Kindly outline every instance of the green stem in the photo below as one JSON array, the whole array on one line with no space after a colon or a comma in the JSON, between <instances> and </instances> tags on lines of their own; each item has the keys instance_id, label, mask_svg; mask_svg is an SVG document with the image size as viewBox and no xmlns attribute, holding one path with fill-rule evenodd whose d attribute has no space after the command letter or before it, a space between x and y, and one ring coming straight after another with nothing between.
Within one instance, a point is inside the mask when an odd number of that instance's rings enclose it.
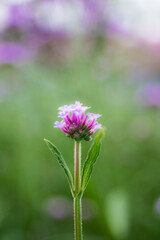
<instances>
[{"instance_id":1,"label":"green stem","mask_svg":"<svg viewBox=\"0 0 160 240\"><path fill-rule=\"evenodd\" d=\"M81 240L83 239L82 234L82 212L81 201L81 197L78 193L80 192L81 176L81 143L75 141L75 154L74 158L75 162L74 161L75 167L75 189L74 206L74 220L75 236L75 240Z\"/></svg>"}]
</instances>

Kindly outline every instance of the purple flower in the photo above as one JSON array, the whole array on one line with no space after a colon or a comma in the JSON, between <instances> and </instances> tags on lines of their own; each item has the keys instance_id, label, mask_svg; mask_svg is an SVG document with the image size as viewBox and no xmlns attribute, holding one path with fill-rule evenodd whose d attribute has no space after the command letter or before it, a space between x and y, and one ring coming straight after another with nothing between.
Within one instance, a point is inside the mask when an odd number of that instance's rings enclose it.
<instances>
[{"instance_id":1,"label":"purple flower","mask_svg":"<svg viewBox=\"0 0 160 240\"><path fill-rule=\"evenodd\" d=\"M56 121L55 124L54 128L55 127L56 128L62 128L64 124L63 125L63 120L60 122Z\"/></svg>"},{"instance_id":2,"label":"purple flower","mask_svg":"<svg viewBox=\"0 0 160 240\"><path fill-rule=\"evenodd\" d=\"M20 63L28 61L33 57L33 54L21 44L12 42L7 42L9 43L2 43L0 46L0 64L4 64L8 63L12 64L13 63Z\"/></svg>"},{"instance_id":3,"label":"purple flower","mask_svg":"<svg viewBox=\"0 0 160 240\"><path fill-rule=\"evenodd\" d=\"M146 105L151 107L156 106L160 106L160 83L151 83L153 84L148 84L144 86L141 92L142 100L144 103Z\"/></svg>"},{"instance_id":4,"label":"purple flower","mask_svg":"<svg viewBox=\"0 0 160 240\"><path fill-rule=\"evenodd\" d=\"M82 2L84 5L83 22L84 20L85 24L86 30L94 30L96 29L101 31L106 22L105 11L105 6L103 1L91 0L83 0Z\"/></svg>"},{"instance_id":5,"label":"purple flower","mask_svg":"<svg viewBox=\"0 0 160 240\"><path fill-rule=\"evenodd\" d=\"M85 115L85 111L91 107L82 106L84 105L78 101L76 101L75 104L68 105L64 105L64 106L58 108L59 112L59 116L57 117L63 118L61 122L56 121L55 124L54 128L59 128L64 132L65 132L67 137L71 137L77 141L85 140L88 141L92 140L91 136L97 129L101 129L102 127L103 126L96 121L101 115L99 114L89 113Z\"/></svg>"},{"instance_id":6,"label":"purple flower","mask_svg":"<svg viewBox=\"0 0 160 240\"><path fill-rule=\"evenodd\" d=\"M61 220L66 218L70 216L72 213L72 204L69 199L66 198L62 196L55 196L48 199L46 199L43 205L43 208L42 208L46 214L53 218L57 220Z\"/></svg>"},{"instance_id":7,"label":"purple flower","mask_svg":"<svg viewBox=\"0 0 160 240\"><path fill-rule=\"evenodd\" d=\"M156 213L160 214L160 197L159 197L156 202L155 205L155 209Z\"/></svg>"},{"instance_id":8,"label":"purple flower","mask_svg":"<svg viewBox=\"0 0 160 240\"><path fill-rule=\"evenodd\" d=\"M129 37L130 35L130 33L126 30L124 29L120 22L110 20L109 22L108 20L107 27L107 32L108 36L114 37L115 36L120 36Z\"/></svg>"},{"instance_id":9,"label":"purple flower","mask_svg":"<svg viewBox=\"0 0 160 240\"><path fill-rule=\"evenodd\" d=\"M90 108L91 107L86 107L81 105L83 104L78 101L77 100L73 106L73 104L69 105L65 105L61 107L58 108L59 111L60 109L59 116L59 117L63 117L62 118L66 116L68 114L73 111L79 113L85 112L86 110Z\"/></svg>"},{"instance_id":10,"label":"purple flower","mask_svg":"<svg viewBox=\"0 0 160 240\"><path fill-rule=\"evenodd\" d=\"M33 11L30 4L24 3L22 4L11 4L9 8L10 17L9 22L10 26L14 26L19 28L24 31L24 29L26 30L33 25Z\"/></svg>"}]
</instances>

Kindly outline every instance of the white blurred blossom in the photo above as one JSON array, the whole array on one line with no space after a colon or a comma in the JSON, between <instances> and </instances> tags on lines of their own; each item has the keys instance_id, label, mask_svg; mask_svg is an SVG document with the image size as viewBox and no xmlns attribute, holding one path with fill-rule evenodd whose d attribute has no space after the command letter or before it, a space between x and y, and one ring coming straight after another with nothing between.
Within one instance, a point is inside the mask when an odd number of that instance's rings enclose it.
<instances>
[{"instance_id":1,"label":"white blurred blossom","mask_svg":"<svg viewBox=\"0 0 160 240\"><path fill-rule=\"evenodd\" d=\"M81 31L82 30L81 21L80 22L82 11L81 4L70 2L72 1L45 1L47 2L42 2L37 6L35 14L35 18L38 26L46 30L53 31L65 31L69 33L76 33Z\"/></svg>"}]
</instances>

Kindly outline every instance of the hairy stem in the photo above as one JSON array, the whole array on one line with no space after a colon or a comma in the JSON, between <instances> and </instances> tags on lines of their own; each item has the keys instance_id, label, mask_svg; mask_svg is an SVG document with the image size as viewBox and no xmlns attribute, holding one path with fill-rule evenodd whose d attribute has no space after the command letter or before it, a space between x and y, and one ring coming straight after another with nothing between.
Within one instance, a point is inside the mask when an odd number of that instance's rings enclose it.
<instances>
[{"instance_id":1,"label":"hairy stem","mask_svg":"<svg viewBox=\"0 0 160 240\"><path fill-rule=\"evenodd\" d=\"M74 220L75 236L75 240L82 240L82 213L81 198L82 197L77 194L80 192L81 176L81 143L75 141L75 154L74 158L75 162L74 161L75 167L75 188L74 205Z\"/></svg>"}]
</instances>

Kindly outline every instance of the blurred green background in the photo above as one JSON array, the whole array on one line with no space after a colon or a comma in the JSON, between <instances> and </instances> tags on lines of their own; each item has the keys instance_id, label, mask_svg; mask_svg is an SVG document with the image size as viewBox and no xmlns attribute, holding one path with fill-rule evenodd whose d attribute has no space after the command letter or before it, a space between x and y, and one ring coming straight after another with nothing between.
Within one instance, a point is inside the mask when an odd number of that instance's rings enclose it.
<instances>
[{"instance_id":1,"label":"blurred green background","mask_svg":"<svg viewBox=\"0 0 160 240\"><path fill-rule=\"evenodd\" d=\"M95 166L94 172L84 195L83 206L83 231L85 240L156 240L160 239L160 149L159 145L160 139L160 117L159 54L153 45L148 45L122 34L114 36L107 35L104 37L96 31L89 36L75 36L71 38L61 38L53 36L49 43L43 43L33 59L24 63L13 61L7 61L3 62L1 48L0 83L0 230L0 240L69 240L74 238L73 225L73 214L72 199L66 178L56 159L52 156L42 139L46 138L57 144L73 173L73 154L74 142L58 129L53 129L53 125L57 118L57 108L61 106L79 101L92 108L92 112L102 114L100 121L107 130L104 138L100 156ZM6 33L12 33L7 40L17 43L22 41L25 47L24 36L19 40L18 35L22 31L18 29L18 34L12 26L1 33L1 47L6 40ZM84 159L92 142L82 142L82 161Z\"/></svg>"}]
</instances>

